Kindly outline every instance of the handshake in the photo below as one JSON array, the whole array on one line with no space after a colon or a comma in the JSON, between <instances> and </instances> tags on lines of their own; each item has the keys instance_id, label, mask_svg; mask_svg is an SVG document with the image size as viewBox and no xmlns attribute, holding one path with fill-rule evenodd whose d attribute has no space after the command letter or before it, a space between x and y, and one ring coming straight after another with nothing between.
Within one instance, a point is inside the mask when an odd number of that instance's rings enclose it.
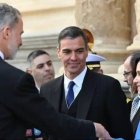
<instances>
[{"instance_id":1,"label":"handshake","mask_svg":"<svg viewBox=\"0 0 140 140\"><path fill-rule=\"evenodd\" d=\"M94 123L96 135L97 138L98 136L99 140L125 140L122 138L112 138L108 132L104 127L102 127L104 126L99 123Z\"/></svg>"}]
</instances>

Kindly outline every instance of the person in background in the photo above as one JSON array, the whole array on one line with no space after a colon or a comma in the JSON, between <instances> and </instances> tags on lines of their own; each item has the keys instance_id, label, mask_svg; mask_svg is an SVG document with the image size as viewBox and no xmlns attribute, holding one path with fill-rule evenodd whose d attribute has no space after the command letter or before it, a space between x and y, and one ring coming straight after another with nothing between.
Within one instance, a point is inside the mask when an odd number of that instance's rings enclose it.
<instances>
[{"instance_id":1,"label":"person in background","mask_svg":"<svg viewBox=\"0 0 140 140\"><path fill-rule=\"evenodd\" d=\"M45 52L47 51L41 50L34 50L36 51L32 51L28 56L27 59L28 67L26 71L32 75L34 79L37 89L40 91L40 89L41 85L42 85L47 82L53 79L54 79L55 75L53 64L51 59L49 53ZM27 129L26 134L27 139L38 140L43 140L47 139L45 134L41 134L43 133L39 130L35 128L31 128L33 129Z\"/></svg>"},{"instance_id":2,"label":"person in background","mask_svg":"<svg viewBox=\"0 0 140 140\"><path fill-rule=\"evenodd\" d=\"M138 52L134 52L129 55L126 59L123 64L124 68L124 72L123 74L124 78L124 82L126 82L129 88L129 93L126 94L127 100L129 107L130 109L131 107L131 103L133 99L137 94L137 93L134 83L133 85L133 81L136 75L135 69L133 69L135 60L139 58L140 58L140 51L136 51ZM133 58L133 62L132 60Z\"/></svg>"},{"instance_id":3,"label":"person in background","mask_svg":"<svg viewBox=\"0 0 140 140\"><path fill-rule=\"evenodd\" d=\"M57 78L47 83L42 86L40 91L40 95L46 98L53 106L57 111L62 113L67 114L76 118L80 118L89 120L99 122L104 125L109 132L112 137L117 138L123 138L127 140L133 140L133 134L130 121L129 114L127 108L126 102L126 98L121 88L119 81L111 77L102 74L96 73L90 70L86 66L86 59L88 55L88 42L86 37L82 30L78 27L74 26L70 26L63 29L60 33L58 39L58 48L57 52L58 56L62 63L64 68L64 74ZM53 135L54 136L50 136L50 140L61 140L57 136Z\"/></svg>"},{"instance_id":4,"label":"person in background","mask_svg":"<svg viewBox=\"0 0 140 140\"><path fill-rule=\"evenodd\" d=\"M94 54L93 50L94 44L94 37L90 30L89 30L85 28L82 29L82 30L87 40L88 50L89 52Z\"/></svg>"},{"instance_id":5,"label":"person in background","mask_svg":"<svg viewBox=\"0 0 140 140\"><path fill-rule=\"evenodd\" d=\"M40 90L41 85L42 85L47 82L53 79L54 79L55 75L55 73L52 61L50 55L46 51L42 50L36 50L32 52L28 55L27 59L28 65L28 67L26 71L32 75L35 81L36 85L36 87Z\"/></svg>"},{"instance_id":6,"label":"person in background","mask_svg":"<svg viewBox=\"0 0 140 140\"><path fill-rule=\"evenodd\" d=\"M93 52L94 43L94 39L93 34L90 32L91 31L85 28L82 29L82 30L85 35L87 39L88 45L88 49L89 53L86 59L86 64L90 70L94 71L95 72L103 74L103 70L102 70L100 62L103 61L105 61L105 58L99 55L96 54L98 53Z\"/></svg>"},{"instance_id":7,"label":"person in background","mask_svg":"<svg viewBox=\"0 0 140 140\"><path fill-rule=\"evenodd\" d=\"M134 78L132 74L132 69L131 60L133 55L131 55L133 54L129 55L126 59L123 64L124 68L123 77L124 75L124 82L126 82L129 88L129 90L130 94L128 95L127 93L127 98L131 100L133 97L133 80Z\"/></svg>"},{"instance_id":8,"label":"person in background","mask_svg":"<svg viewBox=\"0 0 140 140\"><path fill-rule=\"evenodd\" d=\"M86 59L86 64L89 69L93 71L98 73L103 74L103 70L102 70L100 62L107 60L103 57L99 55L91 53L89 53Z\"/></svg>"},{"instance_id":9,"label":"person in background","mask_svg":"<svg viewBox=\"0 0 140 140\"><path fill-rule=\"evenodd\" d=\"M0 140L25 140L25 136L26 128L37 128L44 132L54 135L60 138L69 139L73 137L80 140L91 139L95 140L96 137L107 139L111 139L110 135L102 125L98 123L94 123L91 121L79 119L75 119L69 116L62 114L58 113L46 99L42 98L39 94L32 76L26 72L14 67L6 62L5 59L13 59L17 51L22 44L22 40L21 36L23 33L23 23L21 13L15 8L5 3L0 3L0 93L1 91L0 98Z\"/></svg>"}]
</instances>

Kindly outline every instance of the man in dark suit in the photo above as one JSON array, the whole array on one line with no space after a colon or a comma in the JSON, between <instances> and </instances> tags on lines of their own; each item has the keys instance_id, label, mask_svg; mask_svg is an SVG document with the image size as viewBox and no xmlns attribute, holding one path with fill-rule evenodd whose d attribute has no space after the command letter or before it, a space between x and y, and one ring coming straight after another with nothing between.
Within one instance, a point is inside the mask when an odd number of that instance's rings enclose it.
<instances>
[{"instance_id":1,"label":"man in dark suit","mask_svg":"<svg viewBox=\"0 0 140 140\"><path fill-rule=\"evenodd\" d=\"M27 58L28 68L27 66L26 72L30 73L33 76L35 83L37 89L40 90L41 85L48 82L50 80L54 79L55 75L54 69L50 54L47 52L43 50L38 49L40 50L35 50L29 53L28 57ZM28 140L47 140L46 136L44 136L44 134L39 130L35 128L29 128L28 130L27 128L26 135Z\"/></svg>"},{"instance_id":2,"label":"man in dark suit","mask_svg":"<svg viewBox=\"0 0 140 140\"><path fill-rule=\"evenodd\" d=\"M140 138L140 55L138 55L137 51L133 56L131 62L133 64L132 67L132 72L134 72L133 75L135 75L133 82L134 85L136 86L137 94L133 100L132 104L131 113L130 117L132 122L134 134L135 134L135 140L139 140Z\"/></svg>"},{"instance_id":3,"label":"man in dark suit","mask_svg":"<svg viewBox=\"0 0 140 140\"><path fill-rule=\"evenodd\" d=\"M126 81L129 87L130 85L130 89L132 101L128 104L129 108L131 109L130 118L132 122L133 130L135 137L135 139L140 139L139 133L140 131L140 107L139 109L140 103L138 103L138 106L135 106L135 102L136 102L138 98L139 100L139 92L140 94L138 86L139 84L139 72L140 64L139 66L140 62L139 64L140 58L140 51L135 51L137 52L134 52L127 57L124 63L124 75L125 83ZM131 103L132 102L132 105Z\"/></svg>"},{"instance_id":4,"label":"man in dark suit","mask_svg":"<svg viewBox=\"0 0 140 140\"><path fill-rule=\"evenodd\" d=\"M21 36L23 32L23 24L20 12L12 6L2 3L0 5L0 140L25 140L25 132L26 128L30 128L34 127L39 129L45 132L46 130L50 134L60 137L68 139L74 138L77 139L95 139L95 135L104 138L110 138L108 133L101 124L94 123L95 125L90 121L78 120L74 119L71 117L57 113L53 108L44 98L40 97L36 88L35 89L35 84L33 79L31 75L24 72L8 64L8 63L3 60L13 58L13 57L17 50L22 44Z\"/></svg>"},{"instance_id":5,"label":"man in dark suit","mask_svg":"<svg viewBox=\"0 0 140 140\"><path fill-rule=\"evenodd\" d=\"M88 54L88 50L87 41L86 37L80 28L74 26L70 26L61 31L58 38L59 47L58 48L58 56L62 62L64 67L64 75L61 76L43 85L39 93L46 98L53 106L57 111L67 114L76 118L91 120L103 124L107 130L108 130L112 137L117 138L123 138L127 140L132 140L133 138L132 130L128 112L125 100L126 100L125 96L121 88L119 83L116 79L100 74L93 72L86 67L86 58ZM68 101L69 93L69 82L73 81L76 84L73 86L74 98L70 105ZM50 139L57 140L57 136L50 136Z\"/></svg>"}]
</instances>

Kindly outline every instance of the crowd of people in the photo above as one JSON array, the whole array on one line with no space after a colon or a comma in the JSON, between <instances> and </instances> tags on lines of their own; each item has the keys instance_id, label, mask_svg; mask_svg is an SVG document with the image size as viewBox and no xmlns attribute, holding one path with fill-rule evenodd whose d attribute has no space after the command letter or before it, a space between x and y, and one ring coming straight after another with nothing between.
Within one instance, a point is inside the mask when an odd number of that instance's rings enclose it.
<instances>
[{"instance_id":1,"label":"crowd of people","mask_svg":"<svg viewBox=\"0 0 140 140\"><path fill-rule=\"evenodd\" d=\"M82 29L76 26L70 26L65 28L59 33L58 42L57 54L64 68L63 74L59 77L55 77L55 72L50 54L44 50L36 50L30 53L27 58L27 62L28 66L25 72L12 66L5 61L7 59L13 59L17 51L22 44L22 40L21 35L24 33L22 16L19 10L5 3L0 3L0 78L0 91L1 89L0 98L0 140L76 140L95 140L98 138L104 140L136 140L140 139L140 52L138 51L129 55L124 62L124 80L128 85L130 89L130 102L126 102L126 96L121 87L119 81L112 77L105 75L101 67L100 61L105 61L105 58L96 54L89 52L88 37Z\"/></svg>"}]
</instances>

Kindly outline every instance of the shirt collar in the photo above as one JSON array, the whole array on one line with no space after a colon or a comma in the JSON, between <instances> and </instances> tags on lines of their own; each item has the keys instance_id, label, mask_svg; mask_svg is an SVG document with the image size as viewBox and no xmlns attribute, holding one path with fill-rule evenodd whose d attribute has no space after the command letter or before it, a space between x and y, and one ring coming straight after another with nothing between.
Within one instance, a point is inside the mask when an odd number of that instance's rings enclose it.
<instances>
[{"instance_id":1,"label":"shirt collar","mask_svg":"<svg viewBox=\"0 0 140 140\"><path fill-rule=\"evenodd\" d=\"M68 85L70 81L74 81L75 83L78 87L82 87L83 82L85 75L87 71L87 67L85 67L83 71L76 77L72 80L68 79L65 74L64 77L64 81L65 87L68 87Z\"/></svg>"},{"instance_id":2,"label":"shirt collar","mask_svg":"<svg viewBox=\"0 0 140 140\"><path fill-rule=\"evenodd\" d=\"M3 55L2 51L0 51L0 56L4 61L4 53Z\"/></svg>"}]
</instances>

